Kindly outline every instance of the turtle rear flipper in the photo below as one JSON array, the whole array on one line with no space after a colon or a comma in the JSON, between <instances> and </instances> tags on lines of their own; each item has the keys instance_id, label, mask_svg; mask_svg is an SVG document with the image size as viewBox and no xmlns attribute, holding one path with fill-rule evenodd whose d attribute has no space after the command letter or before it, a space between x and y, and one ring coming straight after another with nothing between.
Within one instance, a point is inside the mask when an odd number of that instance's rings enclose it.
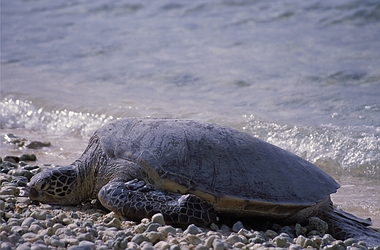
<instances>
[{"instance_id":1,"label":"turtle rear flipper","mask_svg":"<svg viewBox=\"0 0 380 250\"><path fill-rule=\"evenodd\" d=\"M190 194L184 195L166 192L156 189L143 181L133 180L128 182L111 182L103 187L99 192L98 197L103 206L119 215L135 220L150 217L157 213L163 214L165 221L171 224L189 224L206 225L217 221L216 213L211 205L198 197Z\"/></svg>"},{"instance_id":2,"label":"turtle rear flipper","mask_svg":"<svg viewBox=\"0 0 380 250\"><path fill-rule=\"evenodd\" d=\"M323 215L323 220L327 222L329 229L328 231L334 238L343 240L349 238L354 238L358 240L365 241L368 246L380 246L380 232L376 231L370 227L367 227L372 224L370 220L361 219L353 215L338 209L333 208L335 209L330 211L326 211Z\"/></svg>"}]
</instances>

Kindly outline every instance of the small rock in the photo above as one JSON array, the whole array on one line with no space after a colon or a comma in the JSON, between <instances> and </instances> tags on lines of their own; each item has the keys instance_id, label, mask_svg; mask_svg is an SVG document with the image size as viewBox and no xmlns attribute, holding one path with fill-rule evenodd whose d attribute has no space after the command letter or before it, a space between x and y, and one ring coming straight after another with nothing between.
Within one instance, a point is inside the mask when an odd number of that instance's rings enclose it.
<instances>
[{"instance_id":1,"label":"small rock","mask_svg":"<svg viewBox=\"0 0 380 250\"><path fill-rule=\"evenodd\" d=\"M175 245L171 245L170 248L170 250L181 250L180 246L176 244Z\"/></svg>"},{"instance_id":2,"label":"small rock","mask_svg":"<svg viewBox=\"0 0 380 250\"><path fill-rule=\"evenodd\" d=\"M89 249L93 250L97 248L96 247L94 243L89 241L82 241L80 242L79 243L79 247L85 247L82 249L87 249L91 250Z\"/></svg>"},{"instance_id":3,"label":"small rock","mask_svg":"<svg viewBox=\"0 0 380 250\"><path fill-rule=\"evenodd\" d=\"M28 242L24 243L23 243L19 245L18 246L16 249L17 250L30 250L30 245L32 245Z\"/></svg>"},{"instance_id":4,"label":"small rock","mask_svg":"<svg viewBox=\"0 0 380 250\"><path fill-rule=\"evenodd\" d=\"M17 226L12 226L11 228L11 232L16 233L20 235L21 235L27 232L27 227Z\"/></svg>"},{"instance_id":5,"label":"small rock","mask_svg":"<svg viewBox=\"0 0 380 250\"><path fill-rule=\"evenodd\" d=\"M26 205L30 205L31 201L28 197L17 197L17 203L21 203Z\"/></svg>"},{"instance_id":6,"label":"small rock","mask_svg":"<svg viewBox=\"0 0 380 250\"><path fill-rule=\"evenodd\" d=\"M17 163L21 160L20 159L18 156L5 156L3 160L4 161L6 162Z\"/></svg>"},{"instance_id":7,"label":"small rock","mask_svg":"<svg viewBox=\"0 0 380 250\"><path fill-rule=\"evenodd\" d=\"M211 223L210 228L210 230L214 231L218 231L219 229L218 225L214 224L216 223Z\"/></svg>"},{"instance_id":8,"label":"small rock","mask_svg":"<svg viewBox=\"0 0 380 250\"><path fill-rule=\"evenodd\" d=\"M264 237L260 236L256 236L254 237L249 239L249 243L262 243L266 242L266 239Z\"/></svg>"},{"instance_id":9,"label":"small rock","mask_svg":"<svg viewBox=\"0 0 380 250\"><path fill-rule=\"evenodd\" d=\"M224 250L225 248L225 246L221 239L217 238L213 241L213 245L212 246L214 250Z\"/></svg>"},{"instance_id":10,"label":"small rock","mask_svg":"<svg viewBox=\"0 0 380 250\"><path fill-rule=\"evenodd\" d=\"M223 235L229 235L231 232L231 230L227 225L223 224L220 229L220 231L221 231Z\"/></svg>"},{"instance_id":11,"label":"small rock","mask_svg":"<svg viewBox=\"0 0 380 250\"><path fill-rule=\"evenodd\" d=\"M35 233L31 232L27 232L25 233L21 236L25 239L31 239L36 237L37 235Z\"/></svg>"},{"instance_id":12,"label":"small rock","mask_svg":"<svg viewBox=\"0 0 380 250\"><path fill-rule=\"evenodd\" d=\"M297 223L295 226L296 237L297 236L302 235L306 235L307 230L306 228L301 226L301 225Z\"/></svg>"},{"instance_id":13,"label":"small rock","mask_svg":"<svg viewBox=\"0 0 380 250\"><path fill-rule=\"evenodd\" d=\"M35 149L39 149L45 147L50 147L51 145L51 143L49 142L33 141L32 141L24 146L28 147L26 148Z\"/></svg>"},{"instance_id":14,"label":"small rock","mask_svg":"<svg viewBox=\"0 0 380 250\"><path fill-rule=\"evenodd\" d=\"M154 246L155 249L164 250L166 250L170 248L170 246L167 242L163 241L158 241L160 242L157 242Z\"/></svg>"},{"instance_id":15,"label":"small rock","mask_svg":"<svg viewBox=\"0 0 380 250\"><path fill-rule=\"evenodd\" d=\"M47 215L45 211L39 211L37 210L33 212L30 216L38 220L46 220L46 215Z\"/></svg>"},{"instance_id":16,"label":"small rock","mask_svg":"<svg viewBox=\"0 0 380 250\"><path fill-rule=\"evenodd\" d=\"M148 225L146 224L140 223L142 224L139 224L135 226L134 227L134 232L137 233L142 233L147 229Z\"/></svg>"},{"instance_id":17,"label":"small rock","mask_svg":"<svg viewBox=\"0 0 380 250\"><path fill-rule=\"evenodd\" d=\"M44 228L37 224L31 224L29 228L27 229L32 232L37 233L41 230L45 229Z\"/></svg>"},{"instance_id":18,"label":"small rock","mask_svg":"<svg viewBox=\"0 0 380 250\"><path fill-rule=\"evenodd\" d=\"M232 231L237 233L237 231L238 233L240 229L244 228L244 227L241 221L237 221L232 227Z\"/></svg>"},{"instance_id":19,"label":"small rock","mask_svg":"<svg viewBox=\"0 0 380 250\"><path fill-rule=\"evenodd\" d=\"M204 231L200 228L199 228L193 224L190 224L186 230L185 230L184 234L193 234L195 235L203 232Z\"/></svg>"},{"instance_id":20,"label":"small rock","mask_svg":"<svg viewBox=\"0 0 380 250\"><path fill-rule=\"evenodd\" d=\"M64 240L57 237L52 236L49 241L50 245L54 246L55 247L62 247L62 248L66 246L66 244Z\"/></svg>"},{"instance_id":21,"label":"small rock","mask_svg":"<svg viewBox=\"0 0 380 250\"><path fill-rule=\"evenodd\" d=\"M304 242L305 242L307 238L302 235L300 235L296 238L295 242L296 244L302 246L303 248Z\"/></svg>"},{"instance_id":22,"label":"small rock","mask_svg":"<svg viewBox=\"0 0 380 250\"><path fill-rule=\"evenodd\" d=\"M346 246L352 246L353 244L358 242L358 240L353 238L349 238L345 240L344 243Z\"/></svg>"},{"instance_id":23,"label":"small rock","mask_svg":"<svg viewBox=\"0 0 380 250\"><path fill-rule=\"evenodd\" d=\"M110 227L116 227L117 229L121 229L122 224L120 220L116 218L113 218L109 223L105 224L105 226Z\"/></svg>"},{"instance_id":24,"label":"small rock","mask_svg":"<svg viewBox=\"0 0 380 250\"><path fill-rule=\"evenodd\" d=\"M157 223L161 225L161 226L165 225L165 223L163 215L160 213L155 214L153 215L151 220L153 223Z\"/></svg>"},{"instance_id":25,"label":"small rock","mask_svg":"<svg viewBox=\"0 0 380 250\"><path fill-rule=\"evenodd\" d=\"M228 235L227 242L232 245L233 245L238 242L242 242L242 239L237 235L230 235L229 237Z\"/></svg>"},{"instance_id":26,"label":"small rock","mask_svg":"<svg viewBox=\"0 0 380 250\"><path fill-rule=\"evenodd\" d=\"M130 249L134 249L135 250L140 249L139 243L138 245L136 242L128 242L127 244L127 248Z\"/></svg>"},{"instance_id":27,"label":"small rock","mask_svg":"<svg viewBox=\"0 0 380 250\"><path fill-rule=\"evenodd\" d=\"M245 245L245 244L241 242L238 242L233 245L234 249L236 248L239 249L243 248Z\"/></svg>"},{"instance_id":28,"label":"small rock","mask_svg":"<svg viewBox=\"0 0 380 250\"><path fill-rule=\"evenodd\" d=\"M161 224L157 223L151 223L147 226L149 227L144 231L146 232L157 231L157 229L161 226L162 226Z\"/></svg>"},{"instance_id":29,"label":"small rock","mask_svg":"<svg viewBox=\"0 0 380 250\"><path fill-rule=\"evenodd\" d=\"M141 250L155 250L153 246L150 242L145 242L145 244L142 244Z\"/></svg>"},{"instance_id":30,"label":"small rock","mask_svg":"<svg viewBox=\"0 0 380 250\"><path fill-rule=\"evenodd\" d=\"M368 249L365 243L364 244L360 244L360 242L356 243L354 243L352 244L351 249L357 248L355 249L359 250L366 250Z\"/></svg>"},{"instance_id":31,"label":"small rock","mask_svg":"<svg viewBox=\"0 0 380 250\"><path fill-rule=\"evenodd\" d=\"M0 242L1 243L0 245L0 249L5 250L11 250L15 248L15 247L12 243L8 242Z\"/></svg>"},{"instance_id":32,"label":"small rock","mask_svg":"<svg viewBox=\"0 0 380 250\"><path fill-rule=\"evenodd\" d=\"M30 225L33 224L31 223L35 221L35 218L31 217L26 217L28 218L24 219L21 225L22 226L30 227Z\"/></svg>"},{"instance_id":33,"label":"small rock","mask_svg":"<svg viewBox=\"0 0 380 250\"><path fill-rule=\"evenodd\" d=\"M17 187L11 186L3 186L0 191L0 195L3 195L16 196L16 197L19 196L20 191Z\"/></svg>"},{"instance_id":34,"label":"small rock","mask_svg":"<svg viewBox=\"0 0 380 250\"><path fill-rule=\"evenodd\" d=\"M167 237L169 233L173 235L177 234L176 233L176 229L173 227L169 225L165 226L164 226L157 228L157 231L161 233L164 237Z\"/></svg>"},{"instance_id":35,"label":"small rock","mask_svg":"<svg viewBox=\"0 0 380 250\"><path fill-rule=\"evenodd\" d=\"M274 231L272 230L268 230L265 232L265 236L270 238L273 239L277 236L279 235Z\"/></svg>"},{"instance_id":36,"label":"small rock","mask_svg":"<svg viewBox=\"0 0 380 250\"><path fill-rule=\"evenodd\" d=\"M31 246L31 250L49 250L49 247L41 243L33 243Z\"/></svg>"},{"instance_id":37,"label":"small rock","mask_svg":"<svg viewBox=\"0 0 380 250\"><path fill-rule=\"evenodd\" d=\"M34 154L23 154L19 157L20 161L36 161L37 159L36 155Z\"/></svg>"},{"instance_id":38,"label":"small rock","mask_svg":"<svg viewBox=\"0 0 380 250\"><path fill-rule=\"evenodd\" d=\"M203 241L197 236L192 234L188 234L187 236L186 234L185 241L189 244L191 244L196 246L197 245L201 243Z\"/></svg>"},{"instance_id":39,"label":"small rock","mask_svg":"<svg viewBox=\"0 0 380 250\"><path fill-rule=\"evenodd\" d=\"M306 227L306 228L308 231L312 231L315 230L319 232L319 234L324 235L325 233L328 229L328 224L324 221L317 217L310 217L309 219L309 223Z\"/></svg>"},{"instance_id":40,"label":"small rock","mask_svg":"<svg viewBox=\"0 0 380 250\"><path fill-rule=\"evenodd\" d=\"M280 235L276 237L273 240L274 245L281 248L285 248L289 246L290 245L286 237L280 236Z\"/></svg>"},{"instance_id":41,"label":"small rock","mask_svg":"<svg viewBox=\"0 0 380 250\"><path fill-rule=\"evenodd\" d=\"M319 246L314 242L310 239L306 239L303 244L302 247L305 248L310 247L308 246L319 249Z\"/></svg>"},{"instance_id":42,"label":"small rock","mask_svg":"<svg viewBox=\"0 0 380 250\"><path fill-rule=\"evenodd\" d=\"M89 233L81 233L83 234L79 234L77 237L78 240L81 241L93 241L93 236Z\"/></svg>"},{"instance_id":43,"label":"small rock","mask_svg":"<svg viewBox=\"0 0 380 250\"><path fill-rule=\"evenodd\" d=\"M131 238L131 242L134 242L139 245L144 241L147 241L147 238L143 235L139 233L135 235L134 235L132 239Z\"/></svg>"},{"instance_id":44,"label":"small rock","mask_svg":"<svg viewBox=\"0 0 380 250\"><path fill-rule=\"evenodd\" d=\"M217 237L214 235L212 235L208 237L205 241L205 247L209 249L210 248L214 245L213 244L214 241Z\"/></svg>"},{"instance_id":45,"label":"small rock","mask_svg":"<svg viewBox=\"0 0 380 250\"><path fill-rule=\"evenodd\" d=\"M289 250L302 250L303 249L300 245L294 244L290 244L288 247Z\"/></svg>"},{"instance_id":46,"label":"small rock","mask_svg":"<svg viewBox=\"0 0 380 250\"><path fill-rule=\"evenodd\" d=\"M159 233L154 231L150 231L152 232L144 233L144 235L148 240L150 242L154 244L163 239L162 235Z\"/></svg>"}]
</instances>

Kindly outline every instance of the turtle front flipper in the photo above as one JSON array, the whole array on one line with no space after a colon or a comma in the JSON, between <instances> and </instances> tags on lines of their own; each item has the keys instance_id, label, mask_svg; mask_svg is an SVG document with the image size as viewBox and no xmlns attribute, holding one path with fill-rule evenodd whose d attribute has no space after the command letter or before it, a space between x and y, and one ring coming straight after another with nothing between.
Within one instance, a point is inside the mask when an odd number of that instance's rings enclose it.
<instances>
[{"instance_id":1,"label":"turtle front flipper","mask_svg":"<svg viewBox=\"0 0 380 250\"><path fill-rule=\"evenodd\" d=\"M162 213L166 222L170 224L189 224L206 225L217 221L217 217L213 207L208 203L198 197L191 194L184 195L162 191L155 188L143 181L134 180L127 182L111 182L106 185L99 191L98 198L104 207L118 214L131 219L140 219L152 216L157 213Z\"/></svg>"}]
</instances>

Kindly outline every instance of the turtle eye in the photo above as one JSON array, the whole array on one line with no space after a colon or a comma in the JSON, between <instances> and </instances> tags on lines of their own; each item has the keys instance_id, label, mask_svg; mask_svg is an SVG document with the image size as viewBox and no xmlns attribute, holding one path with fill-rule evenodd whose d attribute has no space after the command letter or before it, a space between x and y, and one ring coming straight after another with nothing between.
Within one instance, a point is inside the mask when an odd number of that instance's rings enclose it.
<instances>
[{"instance_id":1,"label":"turtle eye","mask_svg":"<svg viewBox=\"0 0 380 250\"><path fill-rule=\"evenodd\" d=\"M38 189L43 190L43 191L47 190L50 186L50 182L46 181L48 180L42 179L40 180L36 183L37 190Z\"/></svg>"}]
</instances>

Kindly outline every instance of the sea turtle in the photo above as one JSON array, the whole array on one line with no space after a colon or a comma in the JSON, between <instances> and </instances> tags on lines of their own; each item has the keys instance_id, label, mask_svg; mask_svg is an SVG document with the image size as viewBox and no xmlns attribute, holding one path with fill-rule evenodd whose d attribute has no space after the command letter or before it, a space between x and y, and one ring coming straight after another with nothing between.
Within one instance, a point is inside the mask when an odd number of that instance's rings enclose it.
<instances>
[{"instance_id":1,"label":"sea turtle","mask_svg":"<svg viewBox=\"0 0 380 250\"><path fill-rule=\"evenodd\" d=\"M98 129L91 138L87 148L80 158L68 166L43 171L31 178L29 195L31 199L45 203L65 205L77 205L91 198L97 198L104 207L122 216L132 219L140 219L158 213L162 213L167 223L205 225L218 220L218 216L229 215L240 218L264 218L286 223L303 223L313 216L318 216L329 223L329 232L338 238L354 237L367 240L380 235L365 226L370 225L370 221L357 218L347 213L334 209L329 194L336 192L340 186L333 178L311 163L287 151L258 139L249 134L215 124L188 120L166 119L145 119L129 118L114 121Z\"/></svg>"}]
</instances>

